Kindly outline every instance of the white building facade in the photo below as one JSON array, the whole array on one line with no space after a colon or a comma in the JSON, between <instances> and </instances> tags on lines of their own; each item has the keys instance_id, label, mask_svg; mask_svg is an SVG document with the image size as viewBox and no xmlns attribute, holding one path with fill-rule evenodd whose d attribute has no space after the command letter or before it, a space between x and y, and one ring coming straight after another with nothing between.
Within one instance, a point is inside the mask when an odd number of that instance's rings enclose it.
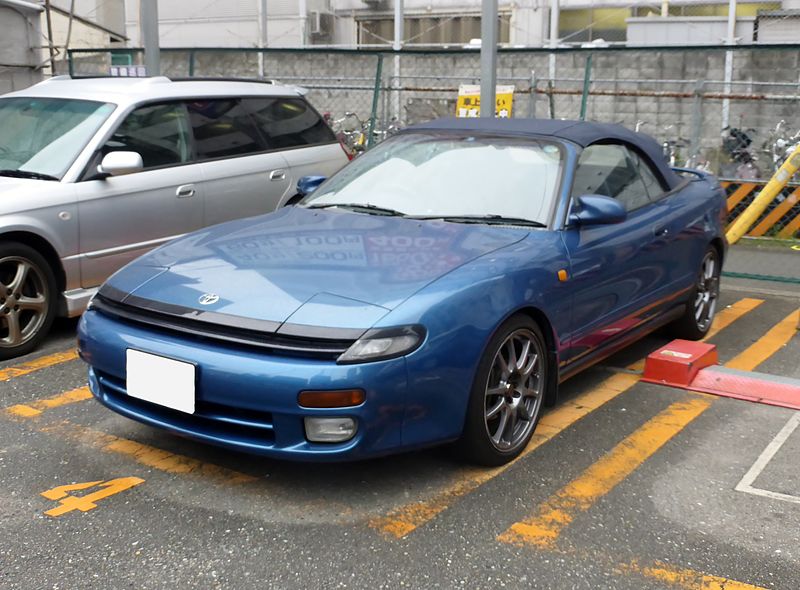
<instances>
[{"instance_id":1,"label":"white building facade","mask_svg":"<svg viewBox=\"0 0 800 590\"><path fill-rule=\"evenodd\" d=\"M299 47L309 45L323 45L345 47L387 47L394 39L394 0L267 0L267 27L266 44L270 47ZM258 47L261 41L259 24L262 0L160 0L159 5L160 39L162 47ZM629 0L560 0L559 40L571 44L602 41L619 44L628 42L628 29L640 19L660 17L663 4L660 0L633 3ZM480 36L481 0L404 0L404 46L459 47ZM668 0L668 15L678 26L689 27L689 34L676 37L674 33L652 36L652 26L647 27L647 34L633 34L631 41L653 45L652 40L680 39L680 43L719 43L715 32L719 27L718 22L727 20L728 0ZM548 44L551 0L499 0L499 42L512 46L540 47ZM760 13L797 9L798 0L738 0L737 17L754 22ZM125 0L125 26L132 45L140 45L138 28L139 0ZM742 43L764 40L742 37ZM745 37L752 28L752 24L744 26Z\"/></svg>"}]
</instances>

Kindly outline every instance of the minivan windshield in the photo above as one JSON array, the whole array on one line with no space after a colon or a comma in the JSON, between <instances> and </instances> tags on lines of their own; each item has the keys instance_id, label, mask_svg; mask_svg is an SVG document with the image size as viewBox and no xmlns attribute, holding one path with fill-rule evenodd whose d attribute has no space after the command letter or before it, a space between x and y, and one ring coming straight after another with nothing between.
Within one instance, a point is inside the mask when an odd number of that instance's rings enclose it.
<instances>
[{"instance_id":1,"label":"minivan windshield","mask_svg":"<svg viewBox=\"0 0 800 590\"><path fill-rule=\"evenodd\" d=\"M317 208L341 206L361 213L398 215L466 222L516 221L539 225L547 225L562 170L562 150L554 143L538 139L443 133L406 133L390 139L364 154L323 184L303 201L303 206Z\"/></svg>"},{"instance_id":2,"label":"minivan windshield","mask_svg":"<svg viewBox=\"0 0 800 590\"><path fill-rule=\"evenodd\" d=\"M94 101L54 98L26 97L0 98L0 176L61 179L84 147L115 108L113 104Z\"/></svg>"}]
</instances>

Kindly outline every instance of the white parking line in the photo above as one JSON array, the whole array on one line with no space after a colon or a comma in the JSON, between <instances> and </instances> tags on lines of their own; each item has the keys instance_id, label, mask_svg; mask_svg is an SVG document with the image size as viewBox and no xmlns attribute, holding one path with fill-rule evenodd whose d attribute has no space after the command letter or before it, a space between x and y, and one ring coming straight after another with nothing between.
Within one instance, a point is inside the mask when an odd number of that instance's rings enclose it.
<instances>
[{"instance_id":1,"label":"white parking line","mask_svg":"<svg viewBox=\"0 0 800 590\"><path fill-rule=\"evenodd\" d=\"M800 425L800 411L792 416L781 430L765 449L750 469L736 486L734 490L756 495L789 502L800 504L800 497L761 489L751 486L754 482L790 436Z\"/></svg>"}]
</instances>

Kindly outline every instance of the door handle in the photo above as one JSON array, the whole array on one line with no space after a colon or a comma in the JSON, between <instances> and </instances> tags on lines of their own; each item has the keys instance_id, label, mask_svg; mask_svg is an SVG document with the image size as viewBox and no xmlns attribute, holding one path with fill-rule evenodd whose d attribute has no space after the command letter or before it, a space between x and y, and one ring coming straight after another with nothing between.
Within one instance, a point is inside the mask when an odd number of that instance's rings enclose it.
<instances>
[{"instance_id":1,"label":"door handle","mask_svg":"<svg viewBox=\"0 0 800 590\"><path fill-rule=\"evenodd\" d=\"M663 227L658 227L654 229L654 236L657 237L665 237L669 235L669 228L665 226Z\"/></svg>"},{"instance_id":2,"label":"door handle","mask_svg":"<svg viewBox=\"0 0 800 590\"><path fill-rule=\"evenodd\" d=\"M183 185L179 186L176 190L176 194L177 198L186 198L194 196L195 192L195 186L192 184Z\"/></svg>"},{"instance_id":3,"label":"door handle","mask_svg":"<svg viewBox=\"0 0 800 590\"><path fill-rule=\"evenodd\" d=\"M269 178L272 181L277 181L284 180L286 176L285 170L280 169L276 170L270 171Z\"/></svg>"}]
</instances>

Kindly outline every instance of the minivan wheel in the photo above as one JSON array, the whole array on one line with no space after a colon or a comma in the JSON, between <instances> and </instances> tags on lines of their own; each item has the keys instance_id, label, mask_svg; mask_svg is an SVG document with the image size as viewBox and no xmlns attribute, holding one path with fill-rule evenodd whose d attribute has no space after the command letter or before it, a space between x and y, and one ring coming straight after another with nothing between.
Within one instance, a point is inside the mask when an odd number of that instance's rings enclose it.
<instances>
[{"instance_id":1,"label":"minivan wheel","mask_svg":"<svg viewBox=\"0 0 800 590\"><path fill-rule=\"evenodd\" d=\"M13 242L0 243L0 361L25 354L34 349L48 333L55 315L56 301L56 281L52 270L42 255L34 249L24 244Z\"/></svg>"},{"instance_id":2,"label":"minivan wheel","mask_svg":"<svg viewBox=\"0 0 800 590\"><path fill-rule=\"evenodd\" d=\"M520 314L512 317L500 326L490 340L480 361L470 397L464 430L461 438L457 444L466 459L483 465L495 466L507 463L520 454L528 444L538 421L548 385L548 357L544 338L538 324L528 316Z\"/></svg>"},{"instance_id":3,"label":"minivan wheel","mask_svg":"<svg viewBox=\"0 0 800 590\"><path fill-rule=\"evenodd\" d=\"M696 284L688 301L684 315L673 323L671 332L675 337L690 340L699 340L706 336L712 325L716 312L720 288L721 262L717 249L713 246L709 246L701 263Z\"/></svg>"}]
</instances>

